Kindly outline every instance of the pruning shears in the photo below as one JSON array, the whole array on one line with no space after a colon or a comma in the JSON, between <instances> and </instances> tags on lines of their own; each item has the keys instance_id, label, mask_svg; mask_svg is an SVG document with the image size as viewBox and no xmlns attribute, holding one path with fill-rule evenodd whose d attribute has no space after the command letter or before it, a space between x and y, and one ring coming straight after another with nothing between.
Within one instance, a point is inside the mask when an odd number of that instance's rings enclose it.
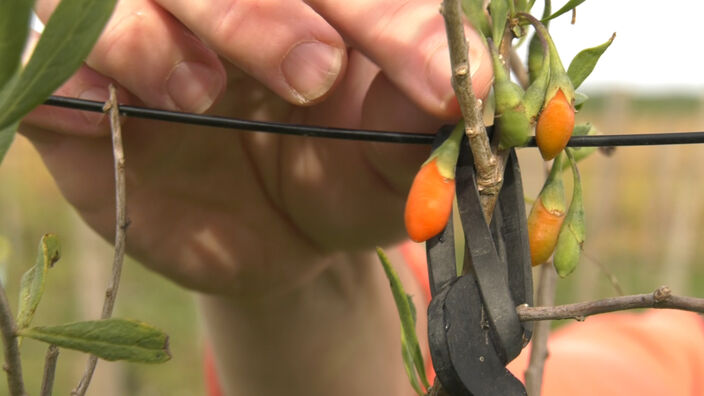
<instances>
[{"instance_id":1,"label":"pruning shears","mask_svg":"<svg viewBox=\"0 0 704 396\"><path fill-rule=\"evenodd\" d=\"M518 161L513 150L509 153L502 187L491 223L487 224L480 204L472 156L465 138L461 148L456 173L456 190L459 212L465 243L465 266L470 266L463 276L456 273L455 236L452 217L443 232L427 241L426 246L432 299L428 309L428 329L432 361L438 377L444 388L452 395L526 395L523 384L506 369L506 364L515 358L531 338L532 324L520 322L515 307L524 304L532 305L533 295L531 264L527 232L524 198ZM442 128L436 136L434 146L439 145L449 134L452 128Z\"/></svg>"}]
</instances>

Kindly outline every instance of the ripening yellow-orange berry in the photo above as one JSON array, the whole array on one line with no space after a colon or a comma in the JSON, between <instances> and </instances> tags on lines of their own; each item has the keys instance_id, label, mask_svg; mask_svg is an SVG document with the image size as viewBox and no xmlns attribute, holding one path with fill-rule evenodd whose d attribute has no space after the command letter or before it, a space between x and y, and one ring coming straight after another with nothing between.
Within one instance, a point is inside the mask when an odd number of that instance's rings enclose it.
<instances>
[{"instance_id":1,"label":"ripening yellow-orange berry","mask_svg":"<svg viewBox=\"0 0 704 396\"><path fill-rule=\"evenodd\" d=\"M538 118L536 129L536 142L540 150L542 157L546 160L551 160L564 149L571 136L574 127L575 119L574 108L561 89L558 89L555 94L544 107Z\"/></svg>"},{"instance_id":2,"label":"ripening yellow-orange berry","mask_svg":"<svg viewBox=\"0 0 704 396\"><path fill-rule=\"evenodd\" d=\"M538 198L531 209L527 222L529 241L532 265L535 266L546 262L554 251L563 221L566 213L562 210L548 210L543 204L542 200Z\"/></svg>"}]
</instances>

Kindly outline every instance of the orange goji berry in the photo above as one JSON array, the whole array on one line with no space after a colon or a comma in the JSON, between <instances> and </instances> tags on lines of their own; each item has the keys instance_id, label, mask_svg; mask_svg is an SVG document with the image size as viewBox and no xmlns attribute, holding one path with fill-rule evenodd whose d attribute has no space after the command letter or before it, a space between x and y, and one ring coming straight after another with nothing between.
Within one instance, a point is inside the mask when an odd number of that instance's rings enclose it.
<instances>
[{"instance_id":1,"label":"orange goji berry","mask_svg":"<svg viewBox=\"0 0 704 396\"><path fill-rule=\"evenodd\" d=\"M528 216L527 224L532 265L535 266L546 262L555 249L560 231L566 214L564 191L561 175L562 165L562 155L558 155L553 163L552 168Z\"/></svg>"},{"instance_id":2,"label":"orange goji berry","mask_svg":"<svg viewBox=\"0 0 704 396\"><path fill-rule=\"evenodd\" d=\"M452 204L455 193L455 180L443 176L437 165L437 157L422 166L415 177L409 193L405 209L405 223L407 231L411 239L416 242L423 242L438 234L445 228L452 210Z\"/></svg>"},{"instance_id":3,"label":"orange goji berry","mask_svg":"<svg viewBox=\"0 0 704 396\"><path fill-rule=\"evenodd\" d=\"M547 261L555 248L562 224L565 217L565 212L558 210L548 210L543 204L542 200L539 198L532 207L527 222L531 258L533 267Z\"/></svg>"},{"instance_id":4,"label":"orange goji berry","mask_svg":"<svg viewBox=\"0 0 704 396\"><path fill-rule=\"evenodd\" d=\"M574 127L575 119L574 108L561 89L558 89L555 94L544 107L538 118L536 129L536 141L542 155L545 160L551 160L564 149L571 136Z\"/></svg>"}]
</instances>

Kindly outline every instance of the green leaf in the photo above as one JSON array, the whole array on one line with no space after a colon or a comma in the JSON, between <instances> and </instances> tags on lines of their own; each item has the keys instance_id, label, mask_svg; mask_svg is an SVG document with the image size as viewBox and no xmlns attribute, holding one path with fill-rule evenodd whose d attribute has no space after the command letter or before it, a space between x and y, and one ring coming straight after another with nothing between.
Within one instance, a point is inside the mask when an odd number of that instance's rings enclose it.
<instances>
[{"instance_id":1,"label":"green leaf","mask_svg":"<svg viewBox=\"0 0 704 396\"><path fill-rule=\"evenodd\" d=\"M417 322L417 314L415 306L413 302L412 297L410 294L406 294L406 296L411 312L411 314L414 326Z\"/></svg>"},{"instance_id":2,"label":"green leaf","mask_svg":"<svg viewBox=\"0 0 704 396\"><path fill-rule=\"evenodd\" d=\"M571 203L565 218L561 227L553 256L553 264L559 276L563 278L567 276L574 271L580 260L583 244L585 240L585 220L582 191L581 180L575 159L571 150L565 150L573 172L573 193Z\"/></svg>"},{"instance_id":3,"label":"green leaf","mask_svg":"<svg viewBox=\"0 0 704 396\"><path fill-rule=\"evenodd\" d=\"M415 307L411 308L410 300L404 290L400 280L397 274L391 265L387 257L381 248L377 248L377 253L384 269L386 275L390 283L391 290L394 298L401 322L402 340L406 345L411 354L416 371L425 387L429 388L430 385L425 374L424 360L420 348L415 330L415 324L414 315Z\"/></svg>"},{"instance_id":4,"label":"green leaf","mask_svg":"<svg viewBox=\"0 0 704 396\"><path fill-rule=\"evenodd\" d=\"M14 139L18 125L20 123L15 123L3 129L0 129L0 162L1 164L6 154Z\"/></svg>"},{"instance_id":5,"label":"green leaf","mask_svg":"<svg viewBox=\"0 0 704 396\"><path fill-rule=\"evenodd\" d=\"M616 36L615 32L608 41L598 46L586 49L577 54L568 67L567 73L575 89L579 87L583 82L591 73L596 65L600 57L612 43Z\"/></svg>"},{"instance_id":6,"label":"green leaf","mask_svg":"<svg viewBox=\"0 0 704 396\"><path fill-rule=\"evenodd\" d=\"M484 6L484 0L462 0L461 4L464 12L471 25L484 36L488 36L491 34Z\"/></svg>"},{"instance_id":7,"label":"green leaf","mask_svg":"<svg viewBox=\"0 0 704 396\"><path fill-rule=\"evenodd\" d=\"M0 89L10 80L20 64L21 56L25 47L29 31L32 7L34 2L33 0L8 0L3 2L2 9L0 13Z\"/></svg>"},{"instance_id":8,"label":"green leaf","mask_svg":"<svg viewBox=\"0 0 704 396\"><path fill-rule=\"evenodd\" d=\"M168 336L162 331L142 322L124 319L113 318L100 320L78 322L55 326L35 327L19 330L18 335L38 340L64 348L77 350L96 355L102 359L110 361L123 360L142 363L160 363L168 361L171 357L168 345Z\"/></svg>"},{"instance_id":9,"label":"green leaf","mask_svg":"<svg viewBox=\"0 0 704 396\"><path fill-rule=\"evenodd\" d=\"M512 0L491 0L489 7L493 25L492 38L497 49L501 44L504 34L509 12L509 8L508 1Z\"/></svg>"},{"instance_id":10,"label":"green leaf","mask_svg":"<svg viewBox=\"0 0 704 396\"><path fill-rule=\"evenodd\" d=\"M545 23L546 22L555 18L562 15L563 14L572 10L585 1L586 0L569 0L564 6L554 13L548 17L547 18L543 18L541 22Z\"/></svg>"},{"instance_id":11,"label":"green leaf","mask_svg":"<svg viewBox=\"0 0 704 396\"><path fill-rule=\"evenodd\" d=\"M589 98L587 95L582 92L578 91L575 91L575 101L574 105L576 110L579 111L587 101Z\"/></svg>"},{"instance_id":12,"label":"green leaf","mask_svg":"<svg viewBox=\"0 0 704 396\"><path fill-rule=\"evenodd\" d=\"M424 396L425 392L423 392L414 369L413 355L412 351L408 347L407 342L402 331L401 338L402 354L404 363L404 367L412 387L416 392L420 396Z\"/></svg>"},{"instance_id":13,"label":"green leaf","mask_svg":"<svg viewBox=\"0 0 704 396\"><path fill-rule=\"evenodd\" d=\"M63 0L59 4L49 20L31 58L17 79L4 87L10 91L3 93L0 103L0 128L4 128L18 120L41 103L76 71L89 53L109 18L117 0Z\"/></svg>"},{"instance_id":14,"label":"green leaf","mask_svg":"<svg viewBox=\"0 0 704 396\"><path fill-rule=\"evenodd\" d=\"M47 271L60 259L59 244L58 240L54 234L45 234L41 238L35 263L22 277L19 298L19 305L17 317L17 328L22 329L28 327L31 322L43 294L45 285Z\"/></svg>"}]
</instances>

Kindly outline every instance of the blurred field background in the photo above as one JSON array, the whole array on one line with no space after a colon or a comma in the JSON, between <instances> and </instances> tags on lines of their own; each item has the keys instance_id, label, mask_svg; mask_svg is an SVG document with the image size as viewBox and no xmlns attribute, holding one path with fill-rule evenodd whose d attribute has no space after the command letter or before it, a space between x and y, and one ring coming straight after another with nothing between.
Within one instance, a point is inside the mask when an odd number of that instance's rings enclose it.
<instances>
[{"instance_id":1,"label":"blurred field background","mask_svg":"<svg viewBox=\"0 0 704 396\"><path fill-rule=\"evenodd\" d=\"M675 293L704 297L704 183L704 145L691 146L633 147L618 148L610 158L597 153L583 162L580 168L583 176L588 231L584 257L575 274L558 283L558 304L616 295L617 291L601 266L611 273L626 294L648 292L663 284L671 286ZM62 243L62 259L50 273L46 293L34 321L39 326L98 317L112 259L111 247L87 229L61 196L31 145L19 136L0 169L0 237L9 241L10 251L6 257L0 253L0 270L12 303L15 307L20 276L33 262L40 236L47 232L57 233ZM201 341L193 295L128 260L125 267L115 315L148 321L170 334L173 359L164 365L144 365L100 362L95 379L88 393L94 395L179 396L204 394L201 372ZM578 117L578 122L590 121L605 133L645 133L704 130L704 97L633 97L623 92L606 96L594 94ZM55 394L68 394L81 375L85 364L85 355L62 350L59 361ZM519 152L527 197L534 198L542 185L544 170L536 149L523 149ZM32 394L37 393L45 350L45 345L27 339L22 346L25 376ZM566 171L565 180L569 192L571 176ZM3 384L0 395L8 394Z\"/></svg>"}]
</instances>

